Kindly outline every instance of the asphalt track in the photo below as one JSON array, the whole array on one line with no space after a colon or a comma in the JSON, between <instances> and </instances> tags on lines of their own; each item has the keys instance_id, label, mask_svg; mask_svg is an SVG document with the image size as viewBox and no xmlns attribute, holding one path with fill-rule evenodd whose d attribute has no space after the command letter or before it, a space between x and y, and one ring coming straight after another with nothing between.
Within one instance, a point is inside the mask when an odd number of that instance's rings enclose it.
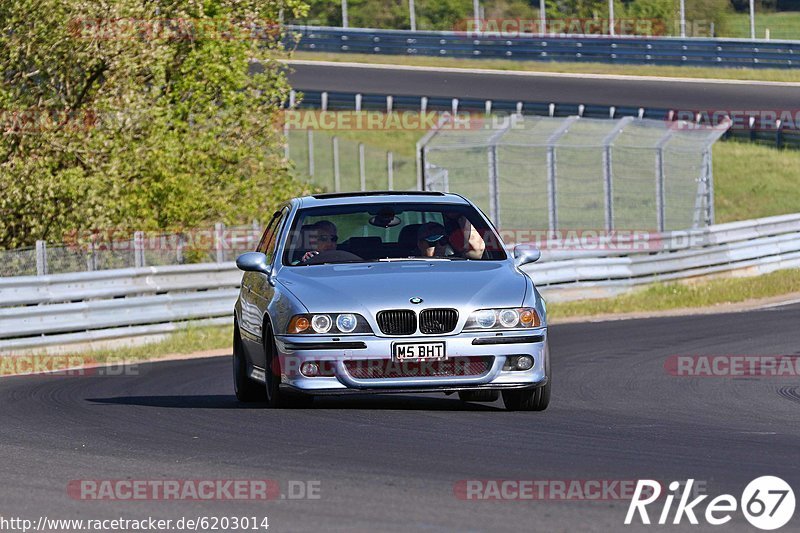
<instances>
[{"instance_id":1,"label":"asphalt track","mask_svg":"<svg viewBox=\"0 0 800 533\"><path fill-rule=\"evenodd\" d=\"M397 67L400 69L372 67L368 65L352 66L345 64L322 64L307 61L291 63L290 85L299 90L311 90L374 93L380 94L516 100L593 105L609 105L667 109L715 111L797 110L800 102L800 86L789 84L748 82L744 83L712 81L582 75L530 74L515 72L460 72L450 69Z\"/></svg>"},{"instance_id":2,"label":"asphalt track","mask_svg":"<svg viewBox=\"0 0 800 533\"><path fill-rule=\"evenodd\" d=\"M662 480L703 479L711 496L727 492L738 498L747 482L761 475L778 475L800 489L800 386L795 378L677 378L664 371L664 361L672 354L800 354L800 305L744 313L558 325L551 328L554 385L551 407L543 413L502 411L499 404L465 404L444 395L365 396L317 400L312 410L275 410L238 405L231 392L230 360L226 357L138 365L132 377L20 376L0 379L0 515L7 517L92 518L269 515L270 531L523 531L620 531L641 529L621 526L628 506L625 501L466 501L454 497L454 483L467 479L630 480L647 477ZM69 498L66 486L73 479L223 479L278 479L283 490L290 480L319 480L321 497L316 500L277 500L265 502L83 501ZM721 527L684 527L686 531L754 531L737 512L733 522ZM782 531L800 530L799 511ZM670 527L652 526L643 530L674 530Z\"/></svg>"}]
</instances>

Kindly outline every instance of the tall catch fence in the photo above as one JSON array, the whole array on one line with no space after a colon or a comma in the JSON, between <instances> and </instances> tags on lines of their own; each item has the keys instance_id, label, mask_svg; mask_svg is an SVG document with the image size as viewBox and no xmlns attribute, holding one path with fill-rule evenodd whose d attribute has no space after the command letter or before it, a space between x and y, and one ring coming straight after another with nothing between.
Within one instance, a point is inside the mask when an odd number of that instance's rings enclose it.
<instances>
[{"instance_id":1,"label":"tall catch fence","mask_svg":"<svg viewBox=\"0 0 800 533\"><path fill-rule=\"evenodd\" d=\"M714 223L713 180L711 146L728 129L728 123L712 127L677 121L672 122L626 117L615 120L569 117L565 118L511 115L486 127L456 128L445 115L437 128L420 141L421 180L426 190L460 193L475 201L500 228L526 228L540 230L595 229L606 231L642 229L660 232L704 227Z\"/></svg>"}]
</instances>

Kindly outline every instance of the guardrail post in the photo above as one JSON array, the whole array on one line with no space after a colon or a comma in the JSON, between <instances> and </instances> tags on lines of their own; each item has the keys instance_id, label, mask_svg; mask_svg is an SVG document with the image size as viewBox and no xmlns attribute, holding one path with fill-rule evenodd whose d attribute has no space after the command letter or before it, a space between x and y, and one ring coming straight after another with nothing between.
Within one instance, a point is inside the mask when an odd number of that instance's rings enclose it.
<instances>
[{"instance_id":1,"label":"guardrail post","mask_svg":"<svg viewBox=\"0 0 800 533\"><path fill-rule=\"evenodd\" d=\"M359 143L358 147L359 155L359 169L360 183L361 191L366 191L366 182L365 159L365 147L363 143Z\"/></svg>"},{"instance_id":2,"label":"guardrail post","mask_svg":"<svg viewBox=\"0 0 800 533\"><path fill-rule=\"evenodd\" d=\"M289 94L289 104L290 110L294 108L296 104L296 91L292 89Z\"/></svg>"},{"instance_id":3,"label":"guardrail post","mask_svg":"<svg viewBox=\"0 0 800 533\"><path fill-rule=\"evenodd\" d=\"M224 237L225 225L222 223L215 223L214 240L214 244L216 260L217 263L221 263L224 262Z\"/></svg>"},{"instance_id":4,"label":"guardrail post","mask_svg":"<svg viewBox=\"0 0 800 533\"><path fill-rule=\"evenodd\" d=\"M308 161L308 172L310 177L314 177L314 150L313 129L307 129Z\"/></svg>"},{"instance_id":5,"label":"guardrail post","mask_svg":"<svg viewBox=\"0 0 800 533\"><path fill-rule=\"evenodd\" d=\"M324 90L321 94L321 111L327 111L328 103L328 92Z\"/></svg>"},{"instance_id":6,"label":"guardrail post","mask_svg":"<svg viewBox=\"0 0 800 533\"><path fill-rule=\"evenodd\" d=\"M355 96L355 110L356 112L360 112L362 108L362 101L363 97L361 93L357 93Z\"/></svg>"},{"instance_id":7,"label":"guardrail post","mask_svg":"<svg viewBox=\"0 0 800 533\"><path fill-rule=\"evenodd\" d=\"M135 231L133 237L134 259L134 267L139 268L145 266L144 245L144 232L140 231Z\"/></svg>"},{"instance_id":8,"label":"guardrail post","mask_svg":"<svg viewBox=\"0 0 800 533\"><path fill-rule=\"evenodd\" d=\"M390 191L394 190L393 163L393 152L389 151L387 153L387 186Z\"/></svg>"},{"instance_id":9,"label":"guardrail post","mask_svg":"<svg viewBox=\"0 0 800 533\"><path fill-rule=\"evenodd\" d=\"M341 192L340 175L339 145L339 144L337 135L332 138L333 171L334 177L334 192Z\"/></svg>"},{"instance_id":10,"label":"guardrail post","mask_svg":"<svg viewBox=\"0 0 800 533\"><path fill-rule=\"evenodd\" d=\"M423 96L420 100L420 111L422 114L426 113L427 109L428 98Z\"/></svg>"},{"instance_id":11,"label":"guardrail post","mask_svg":"<svg viewBox=\"0 0 800 533\"><path fill-rule=\"evenodd\" d=\"M40 276L46 275L48 274L46 241L42 240L36 240L36 259L37 275Z\"/></svg>"},{"instance_id":12,"label":"guardrail post","mask_svg":"<svg viewBox=\"0 0 800 533\"><path fill-rule=\"evenodd\" d=\"M391 95L387 95L386 98L386 110L387 114L392 112L393 104L393 98Z\"/></svg>"},{"instance_id":13,"label":"guardrail post","mask_svg":"<svg viewBox=\"0 0 800 533\"><path fill-rule=\"evenodd\" d=\"M451 102L451 106L452 114L455 115L457 114L458 110L459 103L459 99L457 98L453 98Z\"/></svg>"}]
</instances>

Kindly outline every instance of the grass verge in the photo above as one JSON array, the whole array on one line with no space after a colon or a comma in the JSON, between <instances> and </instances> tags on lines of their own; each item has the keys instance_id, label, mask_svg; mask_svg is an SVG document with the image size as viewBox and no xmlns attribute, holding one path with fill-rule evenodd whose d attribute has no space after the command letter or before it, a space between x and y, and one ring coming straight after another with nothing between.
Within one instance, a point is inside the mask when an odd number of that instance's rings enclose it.
<instances>
[{"instance_id":1,"label":"grass verge","mask_svg":"<svg viewBox=\"0 0 800 533\"><path fill-rule=\"evenodd\" d=\"M750 69L746 68L638 65L533 61L521 61L486 59L467 59L418 56L319 53L313 52L294 52L291 58L306 60L365 63L473 69L487 69L517 71L644 76L757 81L800 82L800 71L796 69Z\"/></svg>"},{"instance_id":2,"label":"grass verge","mask_svg":"<svg viewBox=\"0 0 800 533\"><path fill-rule=\"evenodd\" d=\"M169 355L180 354L188 354L201 351L220 349L231 349L232 335L232 326L213 326L199 327L191 326L170 334L164 340L140 345L116 347L105 349L97 348L79 352L86 360L99 363L126 361L124 362L144 361L161 358Z\"/></svg>"},{"instance_id":3,"label":"grass verge","mask_svg":"<svg viewBox=\"0 0 800 533\"><path fill-rule=\"evenodd\" d=\"M789 269L758 276L743 278L731 278L702 281L674 283L656 283L631 293L612 298L548 304L548 318L552 320L563 318L625 313L647 312L689 308L701 308L783 295L800 291L800 269Z\"/></svg>"}]
</instances>

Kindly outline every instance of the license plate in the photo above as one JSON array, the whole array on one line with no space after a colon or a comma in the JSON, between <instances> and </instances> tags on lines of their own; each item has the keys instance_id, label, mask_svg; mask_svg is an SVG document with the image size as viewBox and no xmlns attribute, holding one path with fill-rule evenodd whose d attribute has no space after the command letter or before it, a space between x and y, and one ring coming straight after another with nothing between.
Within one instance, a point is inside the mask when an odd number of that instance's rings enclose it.
<instances>
[{"instance_id":1,"label":"license plate","mask_svg":"<svg viewBox=\"0 0 800 533\"><path fill-rule=\"evenodd\" d=\"M437 360L446 359L445 342L433 342L429 343L395 343L393 346L393 359L399 361Z\"/></svg>"}]
</instances>

